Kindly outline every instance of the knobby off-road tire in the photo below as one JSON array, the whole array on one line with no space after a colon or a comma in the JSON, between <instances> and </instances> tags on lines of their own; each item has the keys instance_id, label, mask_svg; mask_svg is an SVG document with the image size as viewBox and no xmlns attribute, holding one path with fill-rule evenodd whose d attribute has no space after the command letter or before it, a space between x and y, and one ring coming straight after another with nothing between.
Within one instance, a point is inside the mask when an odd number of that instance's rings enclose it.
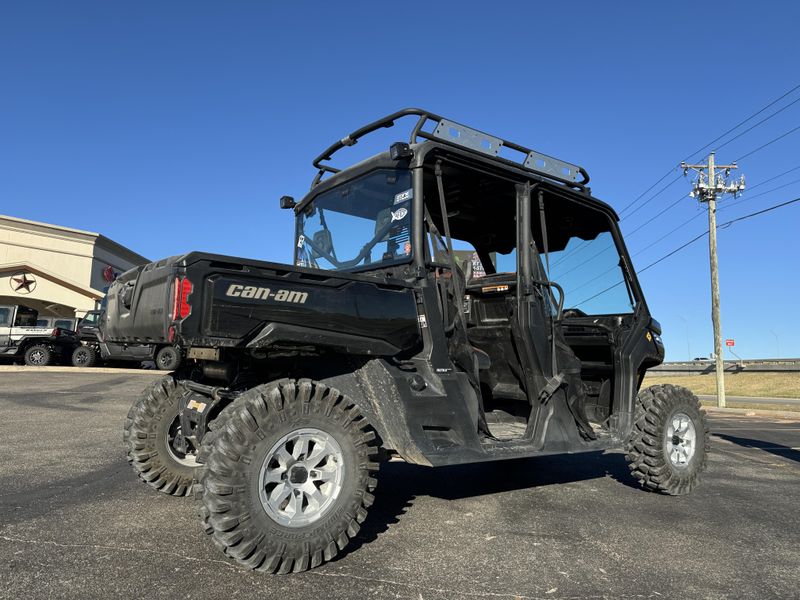
<instances>
[{"instance_id":1,"label":"knobby off-road tire","mask_svg":"<svg viewBox=\"0 0 800 600\"><path fill-rule=\"evenodd\" d=\"M356 405L337 390L310 380L291 380L287 379L255 387L243 394L219 415L211 432L204 437L199 456L204 463L199 469L195 495L204 526L218 547L228 556L247 568L278 574L306 571L332 559L356 536L374 499L380 443L376 433ZM279 500L288 489L285 506ZM317 457L325 455L320 464L315 463Z\"/></svg>"},{"instance_id":2,"label":"knobby off-road tire","mask_svg":"<svg viewBox=\"0 0 800 600\"><path fill-rule=\"evenodd\" d=\"M633 475L646 489L670 495L681 495L689 493L697 484L701 473L705 470L710 447L708 426L705 414L701 409L699 399L688 389L672 385L656 385L640 391L637 398L635 420L631 436L626 448L629 467Z\"/></svg>"},{"instance_id":3,"label":"knobby off-road tire","mask_svg":"<svg viewBox=\"0 0 800 600\"><path fill-rule=\"evenodd\" d=\"M49 366L52 362L53 358L51 350L47 345L37 344L27 348L24 354L24 361L27 366Z\"/></svg>"},{"instance_id":4,"label":"knobby off-road tire","mask_svg":"<svg viewBox=\"0 0 800 600\"><path fill-rule=\"evenodd\" d=\"M178 416L178 403L180 394L174 379L170 375L151 383L134 403L128 413L124 427L123 438L129 462L140 479L156 490L173 496L187 496L191 494L192 486L198 466L192 453L183 453L171 445L175 438L176 434L180 434Z\"/></svg>"},{"instance_id":5,"label":"knobby off-road tire","mask_svg":"<svg viewBox=\"0 0 800 600\"><path fill-rule=\"evenodd\" d=\"M71 365L78 367L91 367L96 365L97 361L97 355L94 349L90 347L81 345L76 348L72 353L71 358Z\"/></svg>"}]
</instances>

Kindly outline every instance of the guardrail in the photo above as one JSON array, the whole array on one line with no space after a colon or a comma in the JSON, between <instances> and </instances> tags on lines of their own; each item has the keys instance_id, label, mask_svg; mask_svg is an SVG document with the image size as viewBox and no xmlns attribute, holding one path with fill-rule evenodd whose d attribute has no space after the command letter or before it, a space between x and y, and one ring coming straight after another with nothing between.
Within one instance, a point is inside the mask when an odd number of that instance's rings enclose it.
<instances>
[{"instance_id":1,"label":"guardrail","mask_svg":"<svg viewBox=\"0 0 800 600\"><path fill-rule=\"evenodd\" d=\"M729 373L752 372L800 372L800 358L790 358L786 359L761 359L739 360L724 360L724 372ZM710 374L715 372L715 363L712 359L704 360L673 362L667 362L648 370L650 372L664 374L675 373Z\"/></svg>"}]
</instances>

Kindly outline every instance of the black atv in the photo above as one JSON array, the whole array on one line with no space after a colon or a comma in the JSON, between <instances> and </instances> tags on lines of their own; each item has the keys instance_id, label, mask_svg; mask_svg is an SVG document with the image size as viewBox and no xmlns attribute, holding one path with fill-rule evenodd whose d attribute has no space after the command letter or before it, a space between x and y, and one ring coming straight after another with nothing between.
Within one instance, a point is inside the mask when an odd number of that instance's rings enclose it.
<instances>
[{"instance_id":1,"label":"black atv","mask_svg":"<svg viewBox=\"0 0 800 600\"><path fill-rule=\"evenodd\" d=\"M708 428L697 398L686 389L665 385L639 390L647 369L663 361L660 325L651 317L611 207L591 195L585 169L417 109L406 109L363 127L325 150L313 163L319 171L306 198L281 198L281 206L296 214L294 266L196 252L151 263L123 274L109 289L104 336L115 343L180 344L188 358L180 370L148 387L130 410L124 430L128 458L140 477L156 489L179 496L195 491L205 529L227 556L248 568L281 573L304 571L334 557L357 535L373 501L381 462L393 456L418 465L435 466L625 447L633 476L647 489L675 495L690 492L707 462ZM403 116L417 119L408 143L394 143L387 151L342 171L328 164L336 152L374 131L392 126Z\"/></svg>"}]
</instances>

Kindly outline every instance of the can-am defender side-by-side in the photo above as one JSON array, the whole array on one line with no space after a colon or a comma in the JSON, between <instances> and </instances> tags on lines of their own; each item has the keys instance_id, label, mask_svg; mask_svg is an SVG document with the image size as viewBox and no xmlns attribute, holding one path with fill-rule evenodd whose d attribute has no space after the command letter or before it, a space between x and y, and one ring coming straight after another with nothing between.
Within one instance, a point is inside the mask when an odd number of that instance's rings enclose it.
<instances>
[{"instance_id":1,"label":"can-am defender side-by-side","mask_svg":"<svg viewBox=\"0 0 800 600\"><path fill-rule=\"evenodd\" d=\"M645 488L675 495L690 492L706 464L708 429L697 398L686 389L665 385L638 391L647 370L664 359L659 325L650 314L619 231L615 211L591 195L586 170L418 109L406 109L362 128L328 148L313 162L319 171L305 199L281 198L281 205L296 213L295 266L195 252L151 263L123 274L109 289L104 335L117 343L175 343L186 349L186 362L177 372L152 384L131 408L124 428L128 459L143 480L161 491L182 496L194 489L205 529L227 556L248 568L281 573L303 571L333 558L358 532L373 501L381 462L393 456L414 464L433 466L625 447L631 471ZM417 117L410 140L342 171L329 164L335 152L404 117Z\"/></svg>"}]
</instances>

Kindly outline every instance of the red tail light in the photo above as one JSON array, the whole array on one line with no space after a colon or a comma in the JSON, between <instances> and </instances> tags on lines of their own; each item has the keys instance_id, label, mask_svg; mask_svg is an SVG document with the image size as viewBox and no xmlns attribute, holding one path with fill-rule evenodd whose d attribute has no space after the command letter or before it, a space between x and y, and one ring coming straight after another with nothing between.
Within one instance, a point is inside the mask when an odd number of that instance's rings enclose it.
<instances>
[{"instance_id":1,"label":"red tail light","mask_svg":"<svg viewBox=\"0 0 800 600\"><path fill-rule=\"evenodd\" d=\"M174 289L173 308L172 314L174 320L182 320L189 316L191 312L191 306L189 302L189 297L193 290L193 285L188 278L184 278L176 277Z\"/></svg>"},{"instance_id":2,"label":"red tail light","mask_svg":"<svg viewBox=\"0 0 800 600\"><path fill-rule=\"evenodd\" d=\"M59 328L55 328L52 333L53 338L54 337L58 337L61 335L61 331Z\"/></svg>"}]
</instances>

